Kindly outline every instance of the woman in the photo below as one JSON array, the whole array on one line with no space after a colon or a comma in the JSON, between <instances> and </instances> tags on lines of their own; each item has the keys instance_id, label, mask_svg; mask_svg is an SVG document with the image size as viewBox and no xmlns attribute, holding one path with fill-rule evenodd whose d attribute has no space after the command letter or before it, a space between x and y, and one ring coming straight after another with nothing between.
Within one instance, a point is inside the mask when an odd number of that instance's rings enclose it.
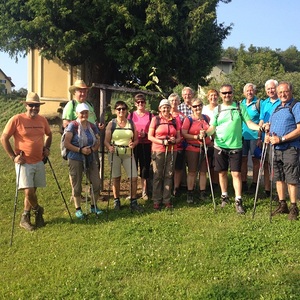
<instances>
[{"instance_id":1,"label":"woman","mask_svg":"<svg viewBox=\"0 0 300 300\"><path fill-rule=\"evenodd\" d=\"M152 118L150 125L148 136L149 139L152 143L152 153L153 177L153 186L152 199L154 203L154 209L159 210L162 201L166 208L172 208L171 199L171 194L173 179L174 167L174 163L176 159L177 145L181 140L180 133L180 123L177 119L173 118L170 112L171 107L169 102L166 98L160 101L159 108L159 116Z\"/></svg>"},{"instance_id":2,"label":"woman","mask_svg":"<svg viewBox=\"0 0 300 300\"><path fill-rule=\"evenodd\" d=\"M129 114L128 118L134 122L138 135L138 143L134 150L134 155L137 166L139 165L140 174L139 175L141 179L142 195L142 200L148 200L147 185L147 180L149 177L150 166L151 160L151 143L148 138L148 133L150 122L152 118L152 114L146 110L146 99L144 95L140 93L134 97L136 109L137 110Z\"/></svg>"},{"instance_id":3,"label":"woman","mask_svg":"<svg viewBox=\"0 0 300 300\"><path fill-rule=\"evenodd\" d=\"M67 155L68 160L69 172L72 189L72 193L76 210L75 214L77 218L82 219L85 217L82 211L80 203L81 203L82 182L83 172L85 173L93 188L92 191L92 202L90 212L99 215L103 212L96 206L96 200L98 197L100 189L100 180L97 162L93 154L98 151L100 145L99 132L96 126L88 121L89 113L89 106L84 103L79 103L76 108L77 119L70 122L66 129L65 142L64 141L65 146L69 151Z\"/></svg>"},{"instance_id":4,"label":"woman","mask_svg":"<svg viewBox=\"0 0 300 300\"><path fill-rule=\"evenodd\" d=\"M127 119L128 105L123 101L117 101L114 107L117 117L107 124L104 143L109 152L109 159L113 183L112 183L114 199L114 207L117 211L121 209L120 196L121 165L123 165L128 178L130 178L130 206L131 210L142 211L142 208L138 205L136 196L137 188L137 172L136 163L133 154L133 149L138 143L138 135L133 122Z\"/></svg>"},{"instance_id":5,"label":"woman","mask_svg":"<svg viewBox=\"0 0 300 300\"><path fill-rule=\"evenodd\" d=\"M182 126L182 136L186 139L187 143L186 154L186 159L188 166L187 185L188 189L187 198L187 203L194 203L193 192L198 169L199 171L199 178L200 196L200 200L205 200L206 179L206 175L207 169L204 150L203 147L203 141L199 138L200 130L206 130L209 126L209 122L210 120L208 116L202 114L203 102L199 99L194 99L192 102L192 115L185 119ZM208 136L205 140L206 144L208 145L212 142Z\"/></svg>"},{"instance_id":6,"label":"woman","mask_svg":"<svg viewBox=\"0 0 300 300\"><path fill-rule=\"evenodd\" d=\"M175 163L174 178L173 196L178 196L179 187L181 182L182 175L183 169L185 166L185 161L184 157L185 153L183 145L183 137L181 141L177 146L177 154ZM176 93L171 93L168 98L169 102L170 102L171 108L170 112L173 118L178 119L178 120L182 126L183 121L185 117L183 113L182 113L178 110L178 106L180 103L180 98L178 94Z\"/></svg>"}]
</instances>

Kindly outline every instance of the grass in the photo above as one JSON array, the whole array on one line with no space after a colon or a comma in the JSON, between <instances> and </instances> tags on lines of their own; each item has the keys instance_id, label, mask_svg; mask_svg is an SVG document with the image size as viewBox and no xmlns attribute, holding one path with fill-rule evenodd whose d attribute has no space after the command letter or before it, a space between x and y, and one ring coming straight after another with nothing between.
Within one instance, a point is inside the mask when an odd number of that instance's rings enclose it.
<instances>
[{"instance_id":1,"label":"grass","mask_svg":"<svg viewBox=\"0 0 300 300\"><path fill-rule=\"evenodd\" d=\"M173 211L153 212L151 201L141 202L147 208L144 214L130 213L128 200L122 199L126 207L118 213L110 207L107 221L106 214L97 219L93 215L86 221L76 221L72 224L48 164L46 165L47 175L47 188L38 190L38 196L41 204L45 209L45 219L48 226L31 233L26 232L18 226L20 215L22 211L23 194L19 192L16 223L12 248L9 246L12 224L13 207L15 196L15 176L13 164L1 150L2 171L0 175L2 191L0 198L1 203L0 218L0 254L1 258L0 299L250 299L298 299L300 294L300 273L299 256L300 244L299 233L300 223L287 221L286 215L275 217L269 223L269 200L259 200L255 216L252 220L253 197L244 198L247 210L246 216L239 216L235 213L234 206L230 205L222 210L218 205L215 213L211 201L199 206L187 206L184 195L174 201L175 207ZM70 191L66 162L59 156L59 133L54 132L51 161L72 215L74 215L74 207L69 202ZM106 210L107 202L99 202L101 208ZM124 199L127 192L123 191Z\"/></svg>"}]
</instances>

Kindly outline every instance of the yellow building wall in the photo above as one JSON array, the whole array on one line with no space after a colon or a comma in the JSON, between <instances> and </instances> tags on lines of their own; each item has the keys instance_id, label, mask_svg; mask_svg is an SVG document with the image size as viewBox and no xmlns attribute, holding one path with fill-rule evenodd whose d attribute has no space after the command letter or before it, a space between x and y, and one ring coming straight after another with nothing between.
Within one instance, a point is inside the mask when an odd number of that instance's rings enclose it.
<instances>
[{"instance_id":1,"label":"yellow building wall","mask_svg":"<svg viewBox=\"0 0 300 300\"><path fill-rule=\"evenodd\" d=\"M0 83L4 85L8 95L9 94L11 93L11 85L9 81L9 79L8 81L4 74L0 71L0 80L6 80L6 83Z\"/></svg>"}]
</instances>

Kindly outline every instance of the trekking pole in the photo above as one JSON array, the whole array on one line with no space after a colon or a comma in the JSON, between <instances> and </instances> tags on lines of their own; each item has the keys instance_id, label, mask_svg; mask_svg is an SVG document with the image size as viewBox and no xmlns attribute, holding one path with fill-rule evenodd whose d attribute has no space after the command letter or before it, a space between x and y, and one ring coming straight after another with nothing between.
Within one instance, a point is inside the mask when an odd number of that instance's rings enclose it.
<instances>
[{"instance_id":1,"label":"trekking pole","mask_svg":"<svg viewBox=\"0 0 300 300\"><path fill-rule=\"evenodd\" d=\"M57 186L59 190L64 203L69 215L71 223L73 223L73 220L70 212L66 201L64 196L62 190L58 181L55 173L51 163L49 157L47 157L47 160L49 164L51 170L54 178L56 182Z\"/></svg>"},{"instance_id":2,"label":"trekking pole","mask_svg":"<svg viewBox=\"0 0 300 300\"><path fill-rule=\"evenodd\" d=\"M258 193L260 182L262 175L264 165L267 149L267 145L264 140L263 144L261 156L259 169L257 182L255 194L254 200L254 204L252 218L253 220L255 215L256 209L257 200L258 196Z\"/></svg>"},{"instance_id":3,"label":"trekking pole","mask_svg":"<svg viewBox=\"0 0 300 300\"><path fill-rule=\"evenodd\" d=\"M203 137L203 145L205 153L206 163L207 165L208 175L210 186L212 198L213 203L214 207L214 211L216 211L216 205L215 201L213 188L212 181L211 177L210 168L207 152L207 148L206 144L205 137ZM199 154L200 156L200 153Z\"/></svg>"},{"instance_id":4,"label":"trekking pole","mask_svg":"<svg viewBox=\"0 0 300 300\"><path fill-rule=\"evenodd\" d=\"M132 165L133 159L132 155L133 157L133 150L134 149L130 148L131 152L130 150L131 154L130 161L131 166L130 164L130 204L131 212L133 212L131 203L132 199L132 178L133 170Z\"/></svg>"},{"instance_id":5,"label":"trekking pole","mask_svg":"<svg viewBox=\"0 0 300 300\"><path fill-rule=\"evenodd\" d=\"M110 167L110 175L109 180L108 195L107 210L107 220L108 220L109 204L110 198L110 194L112 179L113 162L114 154L114 150L111 154ZM113 147L114 145L114 141L112 145Z\"/></svg>"},{"instance_id":6,"label":"trekking pole","mask_svg":"<svg viewBox=\"0 0 300 300\"><path fill-rule=\"evenodd\" d=\"M270 181L270 224L272 221L272 209L273 193L273 189L274 173L274 145L272 145L271 148L271 160Z\"/></svg>"},{"instance_id":7,"label":"trekking pole","mask_svg":"<svg viewBox=\"0 0 300 300\"><path fill-rule=\"evenodd\" d=\"M83 167L85 175L85 195L86 211L86 216L88 219L88 192L89 188L88 183L88 178L87 169L86 156L82 154L83 158Z\"/></svg>"},{"instance_id":8,"label":"trekking pole","mask_svg":"<svg viewBox=\"0 0 300 300\"><path fill-rule=\"evenodd\" d=\"M14 208L12 224L11 237L10 242L10 246L12 246L14 231L15 220L17 207L18 193L20 177L21 168L21 164L18 164L17 176L16 181L16 188L15 195ZM20 155L21 157L23 153L23 152L21 150Z\"/></svg>"},{"instance_id":9,"label":"trekking pole","mask_svg":"<svg viewBox=\"0 0 300 300\"><path fill-rule=\"evenodd\" d=\"M163 172L163 179L164 181L165 173L166 165L168 153L168 149L169 145L170 144L165 145L165 155L164 159ZM167 136L166 139L168 138Z\"/></svg>"}]
</instances>

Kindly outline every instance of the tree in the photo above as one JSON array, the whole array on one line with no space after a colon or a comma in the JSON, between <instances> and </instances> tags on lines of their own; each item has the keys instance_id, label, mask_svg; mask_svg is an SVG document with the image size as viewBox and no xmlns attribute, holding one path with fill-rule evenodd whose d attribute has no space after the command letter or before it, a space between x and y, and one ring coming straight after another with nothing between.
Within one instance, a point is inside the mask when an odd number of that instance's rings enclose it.
<instances>
[{"instance_id":1,"label":"tree","mask_svg":"<svg viewBox=\"0 0 300 300\"><path fill-rule=\"evenodd\" d=\"M201 82L220 58L222 42L230 32L231 26L216 23L216 7L219 2L228 3L232 0L150 0L146 1L116 0L111 1L93 0L80 1L76 0L10 0L0 2L0 49L6 51L12 56L26 53L30 48L39 50L42 56L48 59L59 58L64 64L77 65L85 64L89 73L90 81L102 83L123 85L133 83L147 82L148 74L152 67L156 68L163 87L171 87L179 83L195 85Z\"/></svg>"}]
</instances>

